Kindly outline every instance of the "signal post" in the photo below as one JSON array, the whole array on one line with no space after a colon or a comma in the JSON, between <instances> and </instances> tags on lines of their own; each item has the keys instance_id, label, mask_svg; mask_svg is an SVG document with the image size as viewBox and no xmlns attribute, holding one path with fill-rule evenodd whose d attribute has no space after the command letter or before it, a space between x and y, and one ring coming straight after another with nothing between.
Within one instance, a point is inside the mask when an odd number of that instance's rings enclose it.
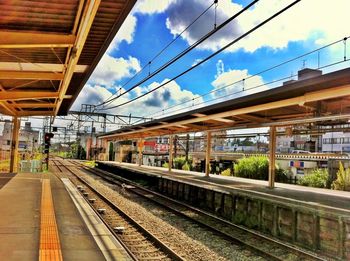
<instances>
[{"instance_id":1,"label":"signal post","mask_svg":"<svg viewBox=\"0 0 350 261\"><path fill-rule=\"evenodd\" d=\"M50 169L49 168L49 149L51 145L51 139L54 135L54 134L50 132L51 133L45 133L44 138L44 148L43 153L46 154L45 163L46 161L46 170Z\"/></svg>"}]
</instances>

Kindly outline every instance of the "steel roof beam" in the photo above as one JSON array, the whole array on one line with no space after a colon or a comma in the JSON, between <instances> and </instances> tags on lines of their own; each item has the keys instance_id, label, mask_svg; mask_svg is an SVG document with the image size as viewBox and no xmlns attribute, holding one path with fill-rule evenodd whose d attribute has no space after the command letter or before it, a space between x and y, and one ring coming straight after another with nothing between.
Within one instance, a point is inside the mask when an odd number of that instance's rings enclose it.
<instances>
[{"instance_id":1,"label":"steel roof beam","mask_svg":"<svg viewBox=\"0 0 350 261\"><path fill-rule=\"evenodd\" d=\"M0 62L0 70L6 71L20 71L41 72L62 72L66 69L65 68L64 64L59 64L39 63L35 63L13 62ZM87 70L88 66L86 65L76 65L74 72L75 73L83 73Z\"/></svg>"},{"instance_id":2,"label":"steel roof beam","mask_svg":"<svg viewBox=\"0 0 350 261\"><path fill-rule=\"evenodd\" d=\"M258 112L286 107L290 106L301 105L316 101L336 98L350 95L350 84L346 84L341 86L331 88L323 90L315 91L306 93L303 95L295 97L251 106L222 112L209 115L202 114L202 115L193 115L198 117L190 119L180 120L172 123L157 125L159 126L147 127L142 130L137 130L123 133L109 134L100 137L103 138L108 138L112 137L116 138L120 136L127 135L134 135L136 136L143 132L148 131L156 130L160 128L165 128L170 127L176 125L185 125L202 122L210 120L214 120L218 118L223 118L227 117L238 116L251 113ZM285 123L275 122L268 122L266 123L259 123L260 127L275 126L284 126ZM306 121L306 119L301 119L301 121Z\"/></svg>"},{"instance_id":3,"label":"steel roof beam","mask_svg":"<svg viewBox=\"0 0 350 261\"><path fill-rule=\"evenodd\" d=\"M3 91L1 92L0 93L0 101L17 100L30 100L35 99L52 98L56 98L60 95L59 94L58 92L45 92L25 91L27 92L19 91Z\"/></svg>"},{"instance_id":4,"label":"steel roof beam","mask_svg":"<svg viewBox=\"0 0 350 261\"><path fill-rule=\"evenodd\" d=\"M17 103L13 105L20 108L54 108L55 106L55 104L51 103Z\"/></svg>"},{"instance_id":5,"label":"steel roof beam","mask_svg":"<svg viewBox=\"0 0 350 261\"><path fill-rule=\"evenodd\" d=\"M63 73L57 72L45 72L25 71L10 71L6 70L4 71L0 71L0 79L19 79L38 80L62 80L64 76Z\"/></svg>"},{"instance_id":6,"label":"steel roof beam","mask_svg":"<svg viewBox=\"0 0 350 261\"><path fill-rule=\"evenodd\" d=\"M8 115L15 116L16 114L16 113L11 106L10 106L4 101L0 101L0 106L1 106L10 114Z\"/></svg>"},{"instance_id":7,"label":"steel roof beam","mask_svg":"<svg viewBox=\"0 0 350 261\"><path fill-rule=\"evenodd\" d=\"M48 111L46 110L41 111L37 110L39 111L22 111L17 114L19 117L32 116L53 116L54 112L52 109L52 111Z\"/></svg>"},{"instance_id":8,"label":"steel roof beam","mask_svg":"<svg viewBox=\"0 0 350 261\"><path fill-rule=\"evenodd\" d=\"M71 52L68 59L67 68L64 79L62 81L59 90L59 96L57 100L57 106L55 112L56 116L58 112L71 80L80 56L93 22L95 18L98 8L102 0L91 0L87 2L84 10L82 13L82 18L79 25L77 29L77 36L73 47L74 51Z\"/></svg>"},{"instance_id":9,"label":"steel roof beam","mask_svg":"<svg viewBox=\"0 0 350 261\"><path fill-rule=\"evenodd\" d=\"M0 101L0 105L12 116L16 116L17 111L15 109L12 104L9 104L5 101ZM2 85L0 83L0 98L2 95L2 93L6 92Z\"/></svg>"},{"instance_id":10,"label":"steel roof beam","mask_svg":"<svg viewBox=\"0 0 350 261\"><path fill-rule=\"evenodd\" d=\"M0 48L64 48L69 47L73 45L76 39L75 35L56 34L50 33L35 33L31 32L5 31L0 31Z\"/></svg>"}]
</instances>

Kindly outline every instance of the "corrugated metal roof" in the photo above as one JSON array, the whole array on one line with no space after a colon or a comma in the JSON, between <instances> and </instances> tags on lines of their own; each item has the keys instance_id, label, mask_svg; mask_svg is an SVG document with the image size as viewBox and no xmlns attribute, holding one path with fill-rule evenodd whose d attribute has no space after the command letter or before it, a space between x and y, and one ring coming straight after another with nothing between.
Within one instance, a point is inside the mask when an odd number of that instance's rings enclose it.
<instances>
[{"instance_id":1,"label":"corrugated metal roof","mask_svg":"<svg viewBox=\"0 0 350 261\"><path fill-rule=\"evenodd\" d=\"M16 116L39 115L59 115L66 114L85 83L132 8L136 0L37 0L30 1L26 0L13 0L9 1L1 1L0 16L0 113ZM57 74L64 75L57 81ZM39 107L29 107L28 104L35 105ZM41 74L37 72L47 72L47 74Z\"/></svg>"}]
</instances>

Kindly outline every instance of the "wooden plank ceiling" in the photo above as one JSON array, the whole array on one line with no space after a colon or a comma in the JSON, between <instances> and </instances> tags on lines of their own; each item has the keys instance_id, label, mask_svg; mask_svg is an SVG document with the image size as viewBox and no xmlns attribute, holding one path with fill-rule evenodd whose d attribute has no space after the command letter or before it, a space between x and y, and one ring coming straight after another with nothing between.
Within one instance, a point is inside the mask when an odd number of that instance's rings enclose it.
<instances>
[{"instance_id":1,"label":"wooden plank ceiling","mask_svg":"<svg viewBox=\"0 0 350 261\"><path fill-rule=\"evenodd\" d=\"M330 121L337 120L336 124L347 123L350 118L350 68L310 78L292 82L273 89L220 103L179 114L124 128L101 135L100 138L107 140L115 140L132 139L163 135L223 129L277 126L289 126L295 124L320 121L326 120Z\"/></svg>"},{"instance_id":2,"label":"wooden plank ceiling","mask_svg":"<svg viewBox=\"0 0 350 261\"><path fill-rule=\"evenodd\" d=\"M137 0L12 0L1 2L0 15L0 113L13 116L50 115L65 115L94 69L130 11Z\"/></svg>"}]
</instances>

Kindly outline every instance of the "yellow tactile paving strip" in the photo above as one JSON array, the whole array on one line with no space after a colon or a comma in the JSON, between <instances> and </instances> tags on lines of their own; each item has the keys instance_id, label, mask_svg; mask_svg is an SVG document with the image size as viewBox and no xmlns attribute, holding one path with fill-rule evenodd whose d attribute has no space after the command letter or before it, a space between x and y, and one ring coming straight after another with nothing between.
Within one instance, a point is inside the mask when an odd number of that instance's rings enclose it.
<instances>
[{"instance_id":1,"label":"yellow tactile paving strip","mask_svg":"<svg viewBox=\"0 0 350 261\"><path fill-rule=\"evenodd\" d=\"M54 209L51 190L50 181L49 179L43 179L42 184L41 210L40 238L39 261L44 261L48 260L52 261L59 260L63 260L62 255L59 238Z\"/></svg>"}]
</instances>

